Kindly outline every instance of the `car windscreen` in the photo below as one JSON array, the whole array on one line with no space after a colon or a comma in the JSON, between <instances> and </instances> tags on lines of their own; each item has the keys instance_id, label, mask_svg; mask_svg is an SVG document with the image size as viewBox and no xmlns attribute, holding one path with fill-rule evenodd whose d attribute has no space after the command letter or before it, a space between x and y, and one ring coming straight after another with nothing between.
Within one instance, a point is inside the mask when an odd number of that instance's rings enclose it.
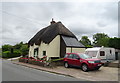
<instances>
[{"instance_id":1,"label":"car windscreen","mask_svg":"<svg viewBox=\"0 0 120 83\"><path fill-rule=\"evenodd\" d=\"M86 54L79 54L80 58L85 59L92 58L92 57Z\"/></svg>"}]
</instances>

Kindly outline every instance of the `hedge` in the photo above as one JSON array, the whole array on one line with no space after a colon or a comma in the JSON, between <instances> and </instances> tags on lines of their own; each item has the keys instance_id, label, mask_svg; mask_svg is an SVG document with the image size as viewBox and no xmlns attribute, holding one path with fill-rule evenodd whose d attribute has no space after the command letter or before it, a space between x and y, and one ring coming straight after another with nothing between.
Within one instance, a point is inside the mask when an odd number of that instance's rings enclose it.
<instances>
[{"instance_id":1,"label":"hedge","mask_svg":"<svg viewBox=\"0 0 120 83\"><path fill-rule=\"evenodd\" d=\"M10 52L10 51L6 51L2 53L2 58L12 58L21 56L21 54L20 53L16 51L13 53Z\"/></svg>"},{"instance_id":2,"label":"hedge","mask_svg":"<svg viewBox=\"0 0 120 83\"><path fill-rule=\"evenodd\" d=\"M58 58L60 59L53 59L46 62L54 62L63 61L63 58Z\"/></svg>"}]
</instances>

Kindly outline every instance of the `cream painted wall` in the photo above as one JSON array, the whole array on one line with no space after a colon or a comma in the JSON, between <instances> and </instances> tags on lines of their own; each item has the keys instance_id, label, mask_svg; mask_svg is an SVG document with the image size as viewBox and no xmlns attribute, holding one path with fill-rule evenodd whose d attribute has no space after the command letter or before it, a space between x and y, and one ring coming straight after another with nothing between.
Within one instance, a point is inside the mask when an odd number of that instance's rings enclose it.
<instances>
[{"instance_id":1,"label":"cream painted wall","mask_svg":"<svg viewBox=\"0 0 120 83\"><path fill-rule=\"evenodd\" d=\"M34 45L35 46L30 46L29 51L29 56L33 56L34 54L34 48L39 47L38 57L41 58L43 57L43 51L46 51L46 56L49 57L59 57L60 55L60 36L59 35L55 37L49 44L45 44L44 42L41 42L40 46ZM48 59L48 58L47 57L47 59Z\"/></svg>"},{"instance_id":2,"label":"cream painted wall","mask_svg":"<svg viewBox=\"0 0 120 83\"><path fill-rule=\"evenodd\" d=\"M34 43L34 45L29 47L29 57L34 57L34 50L35 48L39 48L39 45L35 45Z\"/></svg>"},{"instance_id":3,"label":"cream painted wall","mask_svg":"<svg viewBox=\"0 0 120 83\"><path fill-rule=\"evenodd\" d=\"M46 51L46 56L49 57L60 57L60 35L57 36L48 44L43 43L45 42L41 42L40 47L39 45L35 45L34 43L34 45L29 47L29 57L32 57L30 56L34 57L34 49L37 48L38 48L39 52L38 50L38 57L41 58L43 57L43 51ZM78 53L82 53L85 52L85 48L72 48L72 52ZM67 47L66 49L66 53L70 53L71 52L71 48ZM47 57L47 59L48 59L48 58Z\"/></svg>"},{"instance_id":4,"label":"cream painted wall","mask_svg":"<svg viewBox=\"0 0 120 83\"><path fill-rule=\"evenodd\" d=\"M85 52L85 48L72 48L72 53L84 53ZM66 53L71 53L71 48L69 47L66 48Z\"/></svg>"}]
</instances>

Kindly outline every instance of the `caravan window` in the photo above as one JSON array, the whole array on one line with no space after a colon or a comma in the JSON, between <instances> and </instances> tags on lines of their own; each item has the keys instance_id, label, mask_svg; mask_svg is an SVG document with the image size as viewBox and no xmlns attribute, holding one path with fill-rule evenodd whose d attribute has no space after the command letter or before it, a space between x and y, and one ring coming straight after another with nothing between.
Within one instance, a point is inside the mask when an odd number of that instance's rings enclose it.
<instances>
[{"instance_id":1,"label":"caravan window","mask_svg":"<svg viewBox=\"0 0 120 83\"><path fill-rule=\"evenodd\" d=\"M84 53L92 57L96 57L97 53L97 51L86 51L86 53Z\"/></svg>"},{"instance_id":2,"label":"caravan window","mask_svg":"<svg viewBox=\"0 0 120 83\"><path fill-rule=\"evenodd\" d=\"M110 49L110 54L112 54L112 51Z\"/></svg>"},{"instance_id":3,"label":"caravan window","mask_svg":"<svg viewBox=\"0 0 120 83\"><path fill-rule=\"evenodd\" d=\"M104 51L100 51L100 56L105 56L105 52Z\"/></svg>"}]
</instances>

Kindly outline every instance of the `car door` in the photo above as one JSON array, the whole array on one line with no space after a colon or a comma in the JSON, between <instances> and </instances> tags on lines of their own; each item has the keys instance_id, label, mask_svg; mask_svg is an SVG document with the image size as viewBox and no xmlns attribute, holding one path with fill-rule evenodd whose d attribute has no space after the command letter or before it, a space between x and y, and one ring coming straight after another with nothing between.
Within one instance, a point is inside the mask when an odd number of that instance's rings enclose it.
<instances>
[{"instance_id":1,"label":"car door","mask_svg":"<svg viewBox=\"0 0 120 83\"><path fill-rule=\"evenodd\" d=\"M74 55L73 54L69 54L69 56L67 58L67 62L71 65L73 65L73 57Z\"/></svg>"},{"instance_id":2,"label":"car door","mask_svg":"<svg viewBox=\"0 0 120 83\"><path fill-rule=\"evenodd\" d=\"M76 54L74 54L73 59L73 64L76 66L80 66L80 57Z\"/></svg>"}]
</instances>

